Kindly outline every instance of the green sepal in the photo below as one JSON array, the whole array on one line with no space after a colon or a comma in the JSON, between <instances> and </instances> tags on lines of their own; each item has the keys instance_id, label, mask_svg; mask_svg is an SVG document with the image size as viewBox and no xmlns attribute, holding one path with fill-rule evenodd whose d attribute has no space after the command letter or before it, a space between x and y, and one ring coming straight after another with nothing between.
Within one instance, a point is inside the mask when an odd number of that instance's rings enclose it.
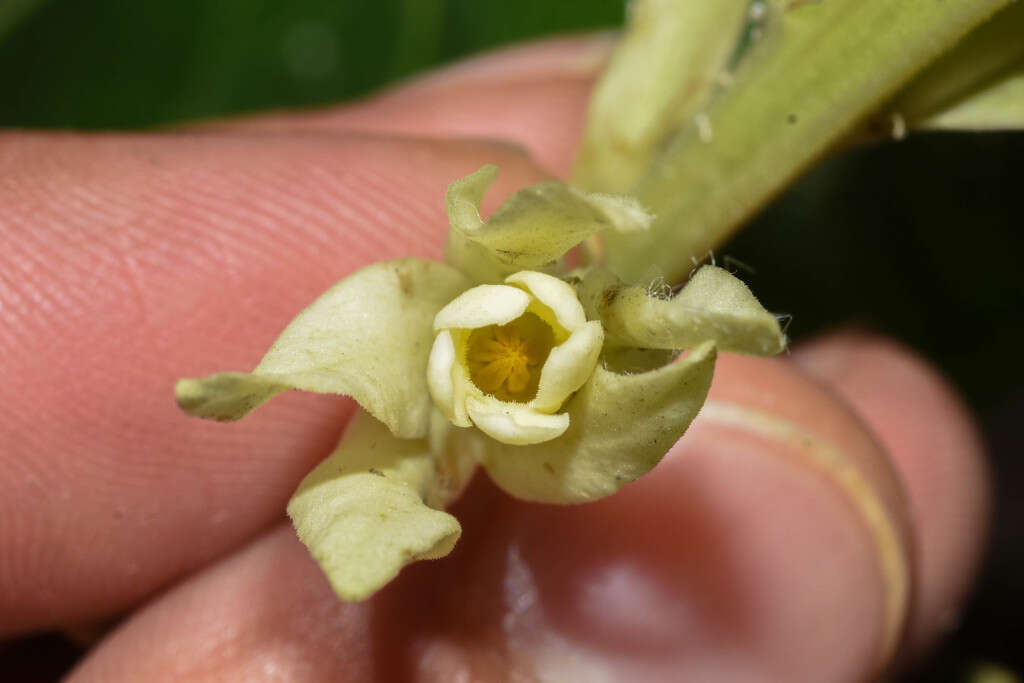
<instances>
[{"instance_id":1,"label":"green sepal","mask_svg":"<svg viewBox=\"0 0 1024 683\"><path fill-rule=\"evenodd\" d=\"M452 550L461 532L459 522L448 513L429 507L425 502L435 496L444 484L426 438L409 440L394 437L383 424L360 410L352 419L336 450L305 478L288 504L287 511L301 540L324 572L335 591L343 600L354 601L366 599L394 578L405 565L417 560L442 558Z\"/></svg>"},{"instance_id":2,"label":"green sepal","mask_svg":"<svg viewBox=\"0 0 1024 683\"><path fill-rule=\"evenodd\" d=\"M711 383L716 353L712 341L695 349L680 361L646 373L622 376L598 366L588 383L566 404L571 423L565 434L554 440L530 446L510 446L493 440L474 430L453 430L457 446L477 458L497 485L515 497L540 502L566 504L593 501L609 495L652 469L685 431L703 404Z\"/></svg>"},{"instance_id":3,"label":"green sepal","mask_svg":"<svg viewBox=\"0 0 1024 683\"><path fill-rule=\"evenodd\" d=\"M1024 129L1024 61L1016 69L1004 74L994 82L973 92L949 107L917 123L916 127L920 129L977 131L1014 130ZM1024 34L1020 39L1024 42Z\"/></svg>"},{"instance_id":4,"label":"green sepal","mask_svg":"<svg viewBox=\"0 0 1024 683\"><path fill-rule=\"evenodd\" d=\"M450 228L445 254L445 260L479 283L499 283L509 275L522 270L551 271L559 258L590 235L608 229L620 232L644 231L652 220L641 205L630 197L587 193L560 182L548 182L528 187L514 194L485 222L479 213L482 198L497 176L497 166L487 165L467 177L454 181L449 187L446 199Z\"/></svg>"},{"instance_id":5,"label":"green sepal","mask_svg":"<svg viewBox=\"0 0 1024 683\"><path fill-rule=\"evenodd\" d=\"M955 129L978 130L1016 128L1024 124L1024 102L1021 83L1024 79L1024 3L1017 2L1002 10L967 36L954 48L921 73L899 93L871 123L867 134L892 126L894 120L909 130L924 129Z\"/></svg>"},{"instance_id":6,"label":"green sepal","mask_svg":"<svg viewBox=\"0 0 1024 683\"><path fill-rule=\"evenodd\" d=\"M646 349L687 349L712 340L721 351L767 356L776 354L786 349L786 338L775 315L765 310L744 283L724 269L712 266L704 266L698 270L682 289L672 298L665 297L659 292L635 285L626 285L607 269L595 268L588 270L578 285L581 300L589 319L599 319L605 330L605 348L632 347Z\"/></svg>"},{"instance_id":7,"label":"green sepal","mask_svg":"<svg viewBox=\"0 0 1024 683\"><path fill-rule=\"evenodd\" d=\"M264 402L286 389L350 395L398 436L411 439L426 436L432 407L426 384L426 365L434 334L432 324L436 312L473 283L449 265L415 259L406 259L369 265L334 286L298 315L287 327L252 373L220 373L201 379L181 379L176 386L177 403L190 415L226 421L239 419Z\"/></svg>"}]
</instances>

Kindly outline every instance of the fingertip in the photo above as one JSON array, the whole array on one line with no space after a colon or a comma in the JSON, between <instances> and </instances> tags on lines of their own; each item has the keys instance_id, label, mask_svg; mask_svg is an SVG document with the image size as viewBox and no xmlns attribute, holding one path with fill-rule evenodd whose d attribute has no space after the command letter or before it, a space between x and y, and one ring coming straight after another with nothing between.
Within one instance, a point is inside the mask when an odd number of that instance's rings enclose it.
<instances>
[{"instance_id":1,"label":"fingertip","mask_svg":"<svg viewBox=\"0 0 1024 683\"><path fill-rule=\"evenodd\" d=\"M162 681L291 680L354 682L376 679L370 656L372 623L365 604L338 602L289 525L283 523L237 553L200 572L130 617L94 649L67 678L71 682Z\"/></svg>"},{"instance_id":2,"label":"fingertip","mask_svg":"<svg viewBox=\"0 0 1024 683\"><path fill-rule=\"evenodd\" d=\"M792 357L805 371L827 385L851 405L872 429L893 460L906 487L915 527L916 593L908 628L909 652L919 652L956 623L957 616L979 566L991 514L990 482L983 447L968 410L945 378L916 354L892 340L862 332L846 331L830 334L797 348Z\"/></svg>"},{"instance_id":3,"label":"fingertip","mask_svg":"<svg viewBox=\"0 0 1024 683\"><path fill-rule=\"evenodd\" d=\"M211 130L299 132L357 131L396 135L504 140L523 146L547 171L563 178L569 174L576 151L592 83L609 57L614 41L612 32L602 32L548 39L478 55L419 76L357 102L305 112L279 112L201 126Z\"/></svg>"}]
</instances>

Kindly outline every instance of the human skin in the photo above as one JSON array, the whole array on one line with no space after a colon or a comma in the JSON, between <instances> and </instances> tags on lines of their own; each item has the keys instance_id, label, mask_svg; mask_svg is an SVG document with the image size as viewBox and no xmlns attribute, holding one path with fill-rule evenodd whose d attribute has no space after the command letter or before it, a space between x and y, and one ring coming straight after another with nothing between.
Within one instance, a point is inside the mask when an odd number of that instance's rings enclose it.
<instances>
[{"instance_id":1,"label":"human skin","mask_svg":"<svg viewBox=\"0 0 1024 683\"><path fill-rule=\"evenodd\" d=\"M552 41L479 58L357 104L309 114L283 114L152 134L5 133L0 139L0 396L0 633L6 636L122 618L71 675L71 681L248 680L452 680L462 671L472 679L863 681L876 670L884 599L874 547L863 521L835 485L805 465L800 446L700 419L653 472L605 501L573 508L512 501L479 475L453 511L465 529L451 557L413 566L369 602L340 604L282 516L296 483L332 448L355 404L348 399L287 393L235 425L212 424L183 416L171 399L174 378L253 367L287 321L331 284L370 262L406 256L439 259L447 226L442 203L446 184L492 162L503 171L484 210L520 187L569 172L587 96L609 42L599 37ZM710 399L778 411L811 432L827 431L850 457L887 458L908 502L900 523L910 528L915 590L902 657L920 652L952 621L975 570L987 523L988 490L982 454L969 417L941 377L907 349L878 337L839 331L773 360L721 355Z\"/></svg>"}]
</instances>

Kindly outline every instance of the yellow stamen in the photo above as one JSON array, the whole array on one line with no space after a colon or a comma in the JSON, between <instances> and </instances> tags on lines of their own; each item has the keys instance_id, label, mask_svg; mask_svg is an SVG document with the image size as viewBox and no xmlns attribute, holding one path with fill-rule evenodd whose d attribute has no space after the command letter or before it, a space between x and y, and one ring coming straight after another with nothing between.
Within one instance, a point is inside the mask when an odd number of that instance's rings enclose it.
<instances>
[{"instance_id":1,"label":"yellow stamen","mask_svg":"<svg viewBox=\"0 0 1024 683\"><path fill-rule=\"evenodd\" d=\"M550 327L534 314L527 313L511 323L501 326L490 326L476 330L470 336L466 358L472 379L481 390L503 400L516 401L527 401L536 393L540 370L553 345L553 333Z\"/></svg>"}]
</instances>

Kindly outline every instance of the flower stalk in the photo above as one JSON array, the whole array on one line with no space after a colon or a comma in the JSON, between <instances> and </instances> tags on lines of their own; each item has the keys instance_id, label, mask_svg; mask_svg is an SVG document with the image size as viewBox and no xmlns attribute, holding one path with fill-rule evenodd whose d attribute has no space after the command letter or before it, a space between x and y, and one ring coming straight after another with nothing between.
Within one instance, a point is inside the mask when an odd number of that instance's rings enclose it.
<instances>
[{"instance_id":1,"label":"flower stalk","mask_svg":"<svg viewBox=\"0 0 1024 683\"><path fill-rule=\"evenodd\" d=\"M979 0L949 4L932 0L824 0L773 0L753 3L760 7L757 36L732 69L720 75L718 87L702 109L652 151L644 175L634 184L590 186L589 181L596 174L585 165L575 173L584 188L629 193L656 216L649 232L632 240L609 234L606 239L607 264L620 276L631 281L650 274L652 266L669 282L681 282L694 267L693 263L733 234L744 222L816 160L844 141L855 125L880 107L928 64L1011 0ZM596 121L618 118L624 108L645 107L644 100L594 101L587 130L601 130ZM647 62L659 63L659 42L636 40L633 50L647 50ZM682 8L662 13L662 21L683 21L685 12ZM630 78L611 66L606 78ZM636 54L620 53L615 60L637 60Z\"/></svg>"}]
</instances>

